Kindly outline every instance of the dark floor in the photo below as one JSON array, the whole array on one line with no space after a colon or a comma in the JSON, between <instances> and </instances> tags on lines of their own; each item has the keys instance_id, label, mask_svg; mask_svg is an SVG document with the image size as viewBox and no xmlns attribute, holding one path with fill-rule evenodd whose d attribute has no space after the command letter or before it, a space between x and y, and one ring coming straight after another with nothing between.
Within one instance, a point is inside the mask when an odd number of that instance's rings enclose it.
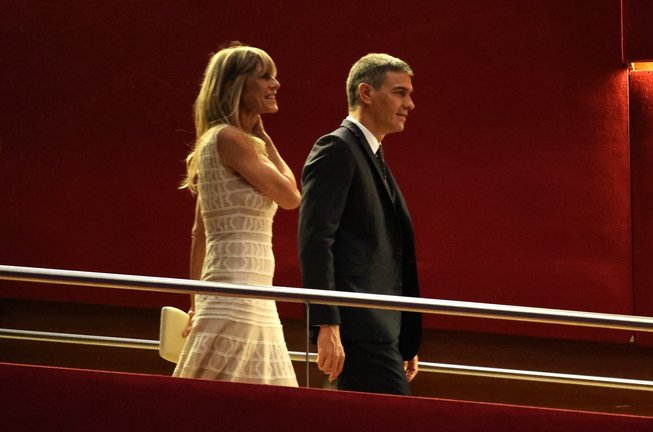
<instances>
[{"instance_id":1,"label":"dark floor","mask_svg":"<svg viewBox=\"0 0 653 432\"><path fill-rule=\"evenodd\" d=\"M448 331L426 330L420 357L421 361L637 379L653 381L653 349L638 348L632 345L569 341ZM478 401L653 416L653 392L565 384L545 383L421 372L411 385L415 396ZM111 336L158 340L159 310L82 304L0 299L0 328ZM0 362L7 362L170 375L175 365L160 358L157 351L20 340L0 338ZM284 320L284 330L290 351L305 351L304 322ZM313 363L309 368L310 387L322 387L323 377ZM305 364L297 362L295 366L300 386L306 383Z\"/></svg>"}]
</instances>

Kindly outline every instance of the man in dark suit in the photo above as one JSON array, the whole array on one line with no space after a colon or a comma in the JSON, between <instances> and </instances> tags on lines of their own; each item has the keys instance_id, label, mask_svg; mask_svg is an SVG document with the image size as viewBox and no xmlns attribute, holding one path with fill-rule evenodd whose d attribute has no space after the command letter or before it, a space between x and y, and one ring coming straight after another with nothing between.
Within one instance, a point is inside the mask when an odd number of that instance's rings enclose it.
<instances>
[{"instance_id":1,"label":"man in dark suit","mask_svg":"<svg viewBox=\"0 0 653 432\"><path fill-rule=\"evenodd\" d=\"M408 113L415 107L412 98L412 70L404 61L385 54L368 54L352 65L347 82L349 115L335 131L318 139L307 158L302 175L302 197L299 220L299 246L303 283L306 288L408 296L419 296L412 224L404 199L383 158L381 142L387 134L401 132L404 128ZM417 354L421 336L421 314L365 308L310 305L310 324L317 332L318 366L332 381L338 378L338 389L406 395L410 394L409 382L417 374L418 362Z\"/></svg>"}]
</instances>

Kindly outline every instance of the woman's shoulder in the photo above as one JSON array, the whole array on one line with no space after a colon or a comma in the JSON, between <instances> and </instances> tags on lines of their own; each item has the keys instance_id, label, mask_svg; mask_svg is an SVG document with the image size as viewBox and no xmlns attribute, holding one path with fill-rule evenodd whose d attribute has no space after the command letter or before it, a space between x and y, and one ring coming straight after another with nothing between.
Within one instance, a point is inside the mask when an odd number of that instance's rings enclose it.
<instances>
[{"instance_id":1,"label":"woman's shoulder","mask_svg":"<svg viewBox=\"0 0 653 432\"><path fill-rule=\"evenodd\" d=\"M234 126L226 124L220 124L212 128L212 133L215 137L221 141L230 141L237 140L243 133L241 130Z\"/></svg>"},{"instance_id":2,"label":"woman's shoulder","mask_svg":"<svg viewBox=\"0 0 653 432\"><path fill-rule=\"evenodd\" d=\"M261 140L257 140L253 137L237 127L229 125L224 125L215 135L215 145L219 156L226 166L230 166L239 165L238 161L249 160L255 160L259 158L259 154L266 155L265 149L265 145Z\"/></svg>"},{"instance_id":3,"label":"woman's shoulder","mask_svg":"<svg viewBox=\"0 0 653 432\"><path fill-rule=\"evenodd\" d=\"M229 125L220 125L218 130L215 131L215 136L219 147L229 147L242 148L251 146L251 141L246 133L242 130L235 126Z\"/></svg>"},{"instance_id":4,"label":"woman's shoulder","mask_svg":"<svg viewBox=\"0 0 653 432\"><path fill-rule=\"evenodd\" d=\"M208 129L203 135L200 141L201 151L202 154L217 152L221 156L226 152L232 152L236 151L244 145L245 138L244 140L242 131L236 127L225 124L219 124Z\"/></svg>"}]
</instances>

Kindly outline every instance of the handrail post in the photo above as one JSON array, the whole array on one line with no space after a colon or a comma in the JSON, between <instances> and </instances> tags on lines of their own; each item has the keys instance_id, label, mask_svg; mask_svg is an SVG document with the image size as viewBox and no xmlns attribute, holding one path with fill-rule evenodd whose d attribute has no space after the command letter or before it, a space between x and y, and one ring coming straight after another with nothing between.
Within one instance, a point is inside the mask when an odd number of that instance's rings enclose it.
<instances>
[{"instance_id":1,"label":"handrail post","mask_svg":"<svg viewBox=\"0 0 653 432\"><path fill-rule=\"evenodd\" d=\"M309 302L305 300L304 306L305 304L305 334L306 339L305 360L306 385L306 389L310 387L310 364L309 360L310 342L310 313Z\"/></svg>"}]
</instances>

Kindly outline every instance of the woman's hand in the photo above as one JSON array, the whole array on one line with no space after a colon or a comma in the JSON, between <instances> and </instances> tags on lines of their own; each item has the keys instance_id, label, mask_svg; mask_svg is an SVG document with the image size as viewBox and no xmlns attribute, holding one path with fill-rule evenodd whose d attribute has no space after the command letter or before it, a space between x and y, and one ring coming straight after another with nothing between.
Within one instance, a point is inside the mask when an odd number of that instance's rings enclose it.
<instances>
[{"instance_id":1,"label":"woman's hand","mask_svg":"<svg viewBox=\"0 0 653 432\"><path fill-rule=\"evenodd\" d=\"M290 169L280 156L272 141L265 131L260 118L254 129L260 139L266 141L267 157L262 156L252 143L252 139L235 127L226 127L221 130L218 142L218 151L223 164L240 175L252 186L260 192L273 200L281 207L285 209L293 209L298 207L300 202L300 195L294 175Z\"/></svg>"},{"instance_id":2,"label":"woman's hand","mask_svg":"<svg viewBox=\"0 0 653 432\"><path fill-rule=\"evenodd\" d=\"M259 115L255 124L252 130L252 135L253 135L263 140L267 147L273 145L270 137L265 130L263 124L262 117Z\"/></svg>"},{"instance_id":3,"label":"woman's hand","mask_svg":"<svg viewBox=\"0 0 653 432\"><path fill-rule=\"evenodd\" d=\"M184 338L188 336L192 328L194 316L195 314L193 310L191 308L188 313L189 317L189 321L187 326L182 332L182 337L184 337Z\"/></svg>"}]
</instances>

